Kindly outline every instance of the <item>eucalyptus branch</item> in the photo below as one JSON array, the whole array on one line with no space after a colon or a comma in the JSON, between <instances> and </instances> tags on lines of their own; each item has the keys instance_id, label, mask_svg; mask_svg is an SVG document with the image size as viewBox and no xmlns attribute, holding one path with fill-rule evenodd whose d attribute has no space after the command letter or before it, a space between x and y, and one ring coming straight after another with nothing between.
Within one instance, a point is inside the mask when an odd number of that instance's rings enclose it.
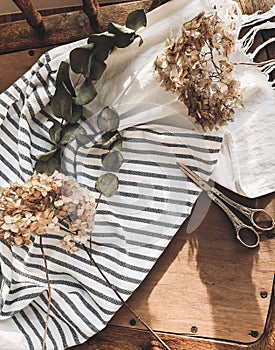
<instances>
[{"instance_id":1,"label":"eucalyptus branch","mask_svg":"<svg viewBox=\"0 0 275 350\"><path fill-rule=\"evenodd\" d=\"M142 318L138 315L136 313L130 305L125 301L124 300L112 284L99 266L93 258L90 252L84 244L83 246L84 250L86 251L89 257L91 262L97 269L108 285L111 288L118 298L122 303L134 316L157 340L163 345L166 350L171 350L171 349L158 335L146 322L142 320Z\"/></svg>"},{"instance_id":2,"label":"eucalyptus branch","mask_svg":"<svg viewBox=\"0 0 275 350\"><path fill-rule=\"evenodd\" d=\"M48 304L44 330L42 346L42 350L45 350L46 344L47 333L49 320L50 315L51 303L52 296L51 291L51 287L50 282L48 269L46 256L44 251L42 239L42 236L40 236L40 247L42 254L44 262L46 278L47 282L48 290Z\"/></svg>"}]
</instances>

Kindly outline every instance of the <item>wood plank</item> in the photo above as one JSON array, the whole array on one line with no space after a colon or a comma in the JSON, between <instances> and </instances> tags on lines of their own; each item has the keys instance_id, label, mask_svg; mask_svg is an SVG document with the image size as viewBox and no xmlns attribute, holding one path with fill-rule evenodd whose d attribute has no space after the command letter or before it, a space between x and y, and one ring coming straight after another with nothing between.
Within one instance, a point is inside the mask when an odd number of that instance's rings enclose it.
<instances>
[{"instance_id":1,"label":"wood plank","mask_svg":"<svg viewBox=\"0 0 275 350\"><path fill-rule=\"evenodd\" d=\"M24 21L20 21L2 24L0 24L0 53L4 53L36 48L67 43L87 37L94 32L90 26L88 17L81 11L75 11L75 12L52 15L44 18L45 33L44 35L40 35ZM147 11L151 4L151 0L143 0L106 6L101 7L98 19L102 31L106 29L108 23L112 21L117 23L124 24L128 13L139 8L143 8Z\"/></svg>"},{"instance_id":2,"label":"wood plank","mask_svg":"<svg viewBox=\"0 0 275 350\"><path fill-rule=\"evenodd\" d=\"M275 350L275 311L274 296L271 302L271 296L274 292L275 250L275 239L269 239L263 235L260 250L250 250L241 246L232 235L232 227L218 207L212 204L204 216L204 208L208 206L206 196L202 195L194 209L192 216L196 223L199 218L204 218L199 227L192 232L187 233L191 220L185 223L143 283L128 301L141 317L151 325L158 324L159 336L174 350ZM126 308L122 307L107 327L97 335L92 338L85 344L73 348L70 350L119 350L123 349L132 350L149 349L153 350L162 349L149 332L142 330L138 324L130 326L132 316ZM256 200L250 200L237 196L243 203L266 208L271 213L275 216L275 193ZM203 305L204 299L196 299L200 297L199 289L207 289L208 299L207 306ZM181 327L182 334L171 334L170 326L175 327ZM207 328L213 332L212 336L206 338L204 333ZM198 333L191 333L191 326L197 326ZM242 338L245 342L237 342L233 340L236 336ZM207 314L212 327L206 324ZM185 327L186 317L190 322L186 324L187 333ZM267 306L271 306L269 314ZM206 307L212 310L205 311ZM197 279L193 278L197 273ZM254 337L258 330L258 336ZM225 338L221 339L222 333Z\"/></svg>"},{"instance_id":3,"label":"wood plank","mask_svg":"<svg viewBox=\"0 0 275 350\"><path fill-rule=\"evenodd\" d=\"M245 343L249 343L258 339L263 335L271 298L275 266L275 240L265 239L261 244L261 249L248 249L240 245L235 238L230 222L222 211L213 203L209 208L209 200L206 195L202 195L194 210L190 223L184 224L171 244L159 260L156 267L129 301L130 306L154 329L168 333L180 334ZM117 313L111 323L115 325L128 326L131 315L126 310ZM200 222L200 226L194 230L190 228ZM139 324L134 327L141 328ZM272 261L274 266L269 266Z\"/></svg>"},{"instance_id":4,"label":"wood plank","mask_svg":"<svg viewBox=\"0 0 275 350\"><path fill-rule=\"evenodd\" d=\"M0 55L0 93L7 89L7 88L19 78L27 71L28 71L43 53L53 48L53 46L49 46L47 47L39 48L27 50Z\"/></svg>"},{"instance_id":5,"label":"wood plank","mask_svg":"<svg viewBox=\"0 0 275 350\"><path fill-rule=\"evenodd\" d=\"M188 325L181 323L181 327L186 327L187 331L184 336L180 335L161 333L161 337L170 345L173 350L245 350L275 350L275 306L274 299L271 303L271 309L264 332L262 337L249 338L253 344L238 344L229 340L229 341L210 339L199 339L201 332L206 330L204 323L200 320L201 324L198 328L198 333L194 334L190 332L191 321ZM121 316L118 321L115 317L111 325L94 337L88 343L72 348L75 350L119 350L123 349L132 350L156 350L160 348L156 346L152 346L151 342L153 338L147 331L137 329L137 326L129 326L129 320L133 317L129 315L128 311L123 308L119 312ZM159 312L160 307L153 298L153 295L164 296L159 298L160 306L166 320L169 320L169 312L164 310L163 300L166 300L167 292L167 288L171 289L171 280L169 276L165 276L171 271L173 276L178 278L178 272L175 265L168 264L166 271L159 261L156 266L160 264L158 274L163 278L165 290L160 290L158 284L152 287L152 282L157 280L157 276L149 274L148 278L152 280L147 281L153 293L149 295L147 288L147 298L140 299L139 289L130 300L140 309L140 315L145 319L148 315L150 322L164 322L160 320L151 312L155 309ZM259 292L264 291L266 280L263 276L259 283L254 281L257 275L264 276L274 276L274 267L275 263L272 251L268 261L264 261L261 258L252 264L253 259L249 255L249 259L251 270L247 268L247 262L243 261L247 270L251 271L251 280L247 280L250 286L255 282L253 286L253 292L249 291L249 297L253 296L256 305L256 309L251 309L253 318L252 327L257 327L262 324L264 317L261 310L269 303L271 294L271 286L268 291L268 298L259 298ZM20 76L37 60L38 56L51 47L42 47L44 48L34 50L35 55L30 57L27 49L21 52L4 55L0 55L0 66L5 68L0 70L0 91L5 89L11 83ZM220 306L224 298L222 291L217 291L214 285L209 285L205 282L203 293L204 298L208 297L214 304L217 297ZM215 306L210 307L202 305L195 300L197 307L208 307L208 310L216 321L216 324L221 319L224 326L228 327ZM267 196L259 200L258 205L264 204L275 214L275 208L274 198ZM191 280L197 283L192 266L196 268L197 261L195 261L193 255L193 260L188 261L188 265L189 273L192 273ZM213 333L215 338L221 328L221 324L207 328ZM224 224L220 223L221 227L214 230L213 237L219 238L219 233L223 233ZM204 253L199 255L201 261L199 265L201 266L203 259L209 260L209 256ZM187 297L190 298L190 294L195 299L192 293L197 293L197 289L191 286L190 291ZM166 251L171 255L175 254L177 248L170 248ZM182 253L186 254L188 250L187 242L184 244ZM178 298L178 293L173 292L169 300L174 301L172 297ZM187 283L185 278L182 276L178 279L185 284ZM211 278L218 279L217 271L213 268L215 274ZM231 235L232 230L227 233L227 239L232 239ZM258 312L260 316L261 324L255 318ZM225 271L230 268L231 260L228 266L224 266ZM178 323L173 321L173 327L179 327ZM267 247L267 240L260 246ZM176 263L178 258L175 257L172 264ZM241 295L244 300L245 293L243 290ZM246 305L246 300L243 301L242 307ZM236 286L236 281L232 286L233 290ZM229 250L235 251L234 245ZM266 254L269 254L268 249L264 249ZM128 11L129 10L125 9L125 18ZM230 336L230 331L226 329L225 330ZM182 269L183 262L178 267ZM202 272L200 267L198 274ZM231 318L233 313L231 310L230 314ZM203 233L207 231L204 227ZM242 272L239 272L240 276L242 277ZM121 327L120 322L125 325ZM109 14L112 18L114 14ZM274 46L269 50L274 50ZM229 253L226 248L225 253ZM204 275L208 272L204 270ZM233 302L232 298L228 302ZM143 311L147 312L144 316ZM185 302L184 306L189 303ZM247 311L244 312L248 315Z\"/></svg>"}]
</instances>

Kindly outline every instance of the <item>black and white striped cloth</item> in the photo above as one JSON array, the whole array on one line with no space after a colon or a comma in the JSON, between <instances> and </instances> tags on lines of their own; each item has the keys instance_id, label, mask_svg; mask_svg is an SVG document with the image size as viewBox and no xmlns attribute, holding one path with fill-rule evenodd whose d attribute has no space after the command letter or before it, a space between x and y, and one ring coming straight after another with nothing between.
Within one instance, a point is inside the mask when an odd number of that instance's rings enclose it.
<instances>
[{"instance_id":1,"label":"black and white striped cloth","mask_svg":"<svg viewBox=\"0 0 275 350\"><path fill-rule=\"evenodd\" d=\"M93 235L93 254L94 258L120 294L126 300L141 283L190 212L199 192L195 185L185 178L176 163L181 161L197 170L202 175L209 176L215 164L222 139L211 135L201 135L193 131L152 124L146 124L127 128L122 131L124 163L118 174L120 184L118 193L112 198L102 200L98 208ZM52 234L45 237L44 242L53 293L52 308L47 341L47 349L59 350L83 342L105 326L121 304L114 293L91 264L86 252L82 250L73 255L65 253L60 246L60 236ZM47 53L44 57L46 62L38 62L32 73L32 78L23 77L8 90L1 95L1 127L0 131L1 163L1 186L8 186L10 181L22 182L32 174L36 155L49 149L51 145L48 135L47 115L50 111L48 105L44 108L41 101L48 100L49 93L46 81L42 77L41 70L47 69L47 61L51 57ZM3 278L1 287L0 332L9 325L8 332L21 333L25 336L22 349L38 350L41 344L47 306L47 287L39 242L35 239L32 245L20 248L10 247L2 241L0 248L0 259ZM97 147L78 149L68 147L65 153L65 160L68 172L76 176L79 183L88 186L93 192L95 179L103 173L99 151ZM33 82L35 78L40 82L40 86ZM28 101L32 95L32 104Z\"/></svg>"},{"instance_id":2,"label":"black and white striped cloth","mask_svg":"<svg viewBox=\"0 0 275 350\"><path fill-rule=\"evenodd\" d=\"M164 24L160 26L157 21L142 35L150 41L139 50L141 60L131 64L132 59L138 60L136 48L125 52L128 69L138 69L132 75L126 70L116 78L112 71L97 87L100 92L95 103L85 109L85 118L91 117L93 105L96 111L110 104L126 117L121 122L123 164L118 173L120 184L118 193L110 198L103 198L98 206L92 238L93 257L121 296L126 300L141 283L189 214L199 194L198 188L186 178L178 167L176 162L183 162L207 179L213 171L223 138L213 134L201 134L190 128L180 128L155 121L170 115L157 105L165 104L174 99L160 87L152 71L152 62L157 52L161 51L171 23L163 16ZM48 130L51 125L46 118L51 112L49 101L54 92L54 80L60 61L68 58L68 53L72 48L86 42L82 41L49 51L21 78L0 96L0 186L8 186L11 181L21 183L32 175L36 156L52 148L52 143L49 138ZM122 304L92 264L85 250L81 249L73 255L67 253L60 247L60 235L49 234L43 239L52 289L51 315L47 337L47 350L61 350L83 342L103 328ZM47 308L47 285L39 241L35 238L30 246L10 248L5 242L0 241L0 263L2 278L0 297L0 350L40 350L41 346ZM100 149L94 145L75 148L73 142L65 151L64 160L67 172L75 177L79 184L87 186L97 198L94 188L95 179L104 172L101 164ZM115 55L109 67L124 64L120 54ZM155 105L150 107L143 103L144 96ZM131 104L127 107L125 103L130 100L130 89L133 91ZM136 119L134 114L142 108L143 112ZM150 50L150 63L146 57L146 50ZM125 93L116 90L122 85ZM111 88L116 92L110 97Z\"/></svg>"}]
</instances>

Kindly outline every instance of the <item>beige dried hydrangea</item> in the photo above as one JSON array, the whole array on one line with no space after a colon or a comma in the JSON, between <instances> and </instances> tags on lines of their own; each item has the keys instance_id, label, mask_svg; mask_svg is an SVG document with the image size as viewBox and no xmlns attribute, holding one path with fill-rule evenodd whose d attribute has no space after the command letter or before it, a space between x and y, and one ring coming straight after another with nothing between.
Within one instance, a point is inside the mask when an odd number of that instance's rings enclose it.
<instances>
[{"instance_id":1,"label":"beige dried hydrangea","mask_svg":"<svg viewBox=\"0 0 275 350\"><path fill-rule=\"evenodd\" d=\"M234 114L234 108L241 106L241 94L239 82L234 79L233 72L233 65L229 60L228 55L235 50L235 37L232 33L232 28L224 26L221 20L215 12L207 16L203 12L182 26L182 35L176 42L172 41L167 41L165 50L155 61L155 69L159 73L161 84L167 90L177 94L180 101L184 102L188 109L189 115L194 118L195 122L201 125L204 130L218 128L228 122L233 120Z\"/></svg>"},{"instance_id":2,"label":"beige dried hydrangea","mask_svg":"<svg viewBox=\"0 0 275 350\"><path fill-rule=\"evenodd\" d=\"M5 240L8 244L18 246L26 245L30 244L31 235L42 235L46 233L55 233L59 234L64 231L64 236L62 241L62 245L67 251L72 253L78 250L76 243L86 243L87 239L87 231L92 230L93 226L95 210L95 203L87 188L80 188L72 178L68 177L61 178L61 174L57 172L51 175L43 174L35 174L23 184L11 183L9 187L0 189L0 238ZM66 229L61 232L61 228Z\"/></svg>"}]
</instances>

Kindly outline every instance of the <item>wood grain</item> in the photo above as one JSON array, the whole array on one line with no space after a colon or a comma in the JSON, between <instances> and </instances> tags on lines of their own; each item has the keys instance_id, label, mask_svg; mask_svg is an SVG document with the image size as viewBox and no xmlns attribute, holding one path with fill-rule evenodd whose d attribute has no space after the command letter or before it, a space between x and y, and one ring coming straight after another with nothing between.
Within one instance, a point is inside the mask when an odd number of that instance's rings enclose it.
<instances>
[{"instance_id":1,"label":"wood grain","mask_svg":"<svg viewBox=\"0 0 275 350\"><path fill-rule=\"evenodd\" d=\"M174 350L274 350L275 342L275 333L274 324L275 316L274 291L273 287L275 266L275 240L262 235L260 250L251 250L240 246L232 236L232 227L218 207L213 204L209 207L208 199L203 193L194 209L190 220L184 224L143 283L128 301L144 320L150 323L162 322L162 319L156 320L157 317L166 319L162 324L165 329L158 328L159 334L164 341ZM129 322L132 318L127 309L122 307L107 327L101 332L86 343L72 348L71 350L150 350L162 349L161 345L156 342L148 331L142 330L139 325L130 326ZM275 193L255 200L251 200L238 196L232 196L247 205L252 205L266 208L271 214L275 215ZM175 326L174 320L180 325L185 322L186 318L192 321L188 325L188 332L181 334L173 334L169 330L170 325ZM209 315L212 316L211 324L214 331L213 337L204 337L204 332L209 325L204 325ZM199 292L202 288L207 288L208 298L207 306L203 305L203 299L197 300ZM193 231L188 233L192 219L196 222L201 221L200 225ZM232 340L242 332L245 341L240 343ZM261 331L257 327L258 317L266 322ZM192 271L186 266L196 260L197 267ZM190 331L192 326L197 326L199 332L195 334ZM262 276L259 281L254 280L255 274ZM268 296L263 298L260 293L267 291ZM252 331L259 331L258 335L254 339ZM190 273L198 275L197 279L190 277ZM192 249L188 252L186 248L188 244ZM262 259L262 254L267 254L266 259ZM227 335L221 340L221 334ZM202 308L210 308L206 312ZM262 312L265 308L266 315ZM268 304L270 309L268 314Z\"/></svg>"},{"instance_id":2,"label":"wood grain","mask_svg":"<svg viewBox=\"0 0 275 350\"><path fill-rule=\"evenodd\" d=\"M53 48L55 46L44 46L46 47L27 50L5 54L0 55L0 93L7 89L7 88L19 78L27 71L28 71L43 53Z\"/></svg>"},{"instance_id":3,"label":"wood grain","mask_svg":"<svg viewBox=\"0 0 275 350\"><path fill-rule=\"evenodd\" d=\"M78 40L87 37L94 31L91 29L88 17L81 11L73 11L75 12L52 15L44 18L45 33L42 35L39 34L24 21L18 21L4 24L0 24L0 54L5 53L54 45L58 45ZM143 0L106 6L101 7L98 19L102 32L106 29L108 23L112 21L120 24L124 24L128 13L139 8L143 8L147 11L151 4L151 0Z\"/></svg>"},{"instance_id":4,"label":"wood grain","mask_svg":"<svg viewBox=\"0 0 275 350\"><path fill-rule=\"evenodd\" d=\"M31 0L12 0L18 7L22 12L24 16L27 21L34 29L40 33L43 33L45 28L43 23L41 14L35 9Z\"/></svg>"},{"instance_id":5,"label":"wood grain","mask_svg":"<svg viewBox=\"0 0 275 350\"><path fill-rule=\"evenodd\" d=\"M275 260L275 240L266 240L261 243L261 249L248 249L240 245L236 239L230 222L225 215L215 204L211 205L207 196L203 194L196 206L190 221L183 226L158 262L156 267L129 301L130 306L154 329L168 333L181 334L188 336L198 336L235 342L249 343L258 339L263 335L271 298L275 268L270 266L270 261ZM132 315L125 310L117 313L111 323L115 325L128 326ZM260 297L263 292L267 293L265 298ZM199 228L193 229L199 223ZM139 324L134 327L141 328Z\"/></svg>"},{"instance_id":6,"label":"wood grain","mask_svg":"<svg viewBox=\"0 0 275 350\"><path fill-rule=\"evenodd\" d=\"M251 252L239 246L232 236L232 228L218 208L212 205L202 223L192 234L187 232L188 222L184 225L142 285L131 298L130 302L142 317L159 330L161 336L173 350L275 350L275 325L274 278L275 265L274 250L274 240L269 240L263 236L260 250ZM28 34L19 30L20 26L15 25L15 32L12 37L12 50L24 50L0 56L0 92L5 89L28 69L42 53L54 46L88 36L90 32L88 20L81 11L65 15L48 16L47 27L51 36L47 38L38 38L28 26L31 38L28 42ZM161 348L148 331L140 329L138 325L130 326L129 322L132 317L125 308L122 308L105 329L86 343L72 348L74 350L156 350ZM144 1L121 5L113 5L100 12L100 23L108 23L110 19L122 23L129 11L142 6L148 9L152 1ZM237 197L247 203L266 208L275 215L275 194L252 201ZM274 4L274 0L261 2L246 2L244 11L248 13ZM264 59L275 56L274 44L263 51L257 59ZM193 215L199 215L205 204L206 197L201 196ZM257 42L267 41L266 33L258 33ZM0 48L6 33L0 25ZM68 31L64 37L64 32L55 33L66 26ZM191 333L192 325L197 327L197 333ZM257 337L251 337L251 331L258 331ZM263 298L260 292L267 292L267 297ZM22 36L24 43L16 43ZM232 323L235 311L237 321ZM71 31L68 26L73 24ZM211 323L206 322L207 316ZM58 27L58 21L62 22Z\"/></svg>"}]
</instances>

